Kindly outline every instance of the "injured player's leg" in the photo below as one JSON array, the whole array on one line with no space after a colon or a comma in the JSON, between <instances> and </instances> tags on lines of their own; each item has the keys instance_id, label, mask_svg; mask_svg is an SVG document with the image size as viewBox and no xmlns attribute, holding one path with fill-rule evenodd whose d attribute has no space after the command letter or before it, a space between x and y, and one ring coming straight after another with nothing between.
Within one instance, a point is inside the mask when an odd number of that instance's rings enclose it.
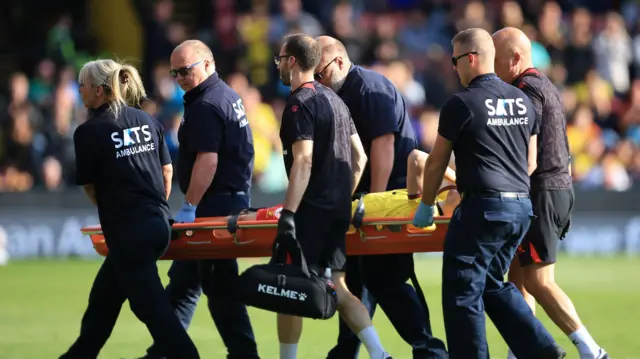
<instances>
[{"instance_id":1,"label":"injured player's leg","mask_svg":"<svg viewBox=\"0 0 640 359\"><path fill-rule=\"evenodd\" d=\"M407 190L409 195L414 197L422 195L422 188L425 165L429 155L426 153L416 149L410 153L407 162ZM441 187L451 185L455 185L456 179L456 174L454 169L447 167Z\"/></svg>"},{"instance_id":2,"label":"injured player's leg","mask_svg":"<svg viewBox=\"0 0 640 359\"><path fill-rule=\"evenodd\" d=\"M429 155L422 151L415 149L410 154L407 161L407 191L410 199L421 197L425 165ZM451 216L455 208L459 203L461 198L456 190L451 190L442 197L436 199L442 211L441 215L447 216ZM440 188L456 184L456 171L448 166L444 175L444 179Z\"/></svg>"}]
</instances>

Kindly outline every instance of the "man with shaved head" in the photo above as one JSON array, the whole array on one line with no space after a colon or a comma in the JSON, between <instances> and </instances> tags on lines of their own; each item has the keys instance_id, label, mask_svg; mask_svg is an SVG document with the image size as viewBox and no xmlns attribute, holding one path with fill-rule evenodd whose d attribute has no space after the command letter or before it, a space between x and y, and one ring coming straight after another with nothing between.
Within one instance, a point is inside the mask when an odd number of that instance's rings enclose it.
<instances>
[{"instance_id":1,"label":"man with shaved head","mask_svg":"<svg viewBox=\"0 0 640 359\"><path fill-rule=\"evenodd\" d=\"M407 163L411 152L417 148L417 141L411 126L406 104L402 96L390 81L382 75L351 63L345 47L339 40L328 36L321 36L317 38L322 48L322 58L315 70L315 78L338 94L348 107L369 160L357 189L356 193L374 193L407 188ZM372 318L377 301L399 334L412 348L414 359L432 359L447 358L445 343L432 335L428 308L415 274L413 254L395 254L391 255L349 256L347 262L347 284L351 291L363 301ZM340 321L338 344L329 352L328 359L349 359L357 357L360 344L358 338L344 322ZM412 280L414 286L407 284L408 279Z\"/></svg>"},{"instance_id":2,"label":"man with shaved head","mask_svg":"<svg viewBox=\"0 0 640 359\"><path fill-rule=\"evenodd\" d=\"M455 156L457 177L456 185L462 199L452 216L444 243L442 278L442 303L450 359L489 358L485 322L485 311L509 346L520 359L560 359L566 355L530 309L513 283L504 283L504 276L515 253L531 222L532 206L529 197L529 174L534 171L538 128L533 105L522 91L500 80L494 72L495 48L490 34L483 29L473 28L458 33L452 40L453 50L452 63L465 89L448 100L441 110L437 136L434 147L425 165L422 202L415 213L413 224L419 228L434 224L432 204L453 151Z\"/></svg>"},{"instance_id":3,"label":"man with shaved head","mask_svg":"<svg viewBox=\"0 0 640 359\"><path fill-rule=\"evenodd\" d=\"M550 80L533 66L531 55L531 43L527 36L519 29L508 27L493 33L493 39L497 53L495 64L496 73L503 80L521 89L532 101L540 127L538 139L537 168L531 175L531 198L535 215L530 228L518 250L509 270L509 279L522 293L531 309L535 312L535 301L539 303L554 322L572 341L576 345L581 359L608 359L607 353L599 347L581 322L572 301L555 282L555 270L556 254L559 242L566 234L569 228L574 199L574 194L570 172L570 155L566 131L566 118L561 98L557 89ZM510 351L508 359L516 359L515 355Z\"/></svg>"},{"instance_id":4,"label":"man with shaved head","mask_svg":"<svg viewBox=\"0 0 640 359\"><path fill-rule=\"evenodd\" d=\"M210 217L231 215L249 207L254 154L253 139L242 101L237 93L219 78L211 51L202 41L188 40L175 47L170 59L171 67L170 73L184 91L184 114L178 134L179 146L177 173L180 188L185 196L182 207L174 218L176 222L193 222L196 217ZM190 325L197 303L202 292L207 295L210 312L222 339L227 347L229 359L258 359L257 348L246 306L232 298L233 286L238 275L238 265L235 259L191 261L182 260L173 262L168 274L170 279L166 292L185 329ZM148 351L146 358L163 358L165 353L159 353L155 343Z\"/></svg>"}]
</instances>

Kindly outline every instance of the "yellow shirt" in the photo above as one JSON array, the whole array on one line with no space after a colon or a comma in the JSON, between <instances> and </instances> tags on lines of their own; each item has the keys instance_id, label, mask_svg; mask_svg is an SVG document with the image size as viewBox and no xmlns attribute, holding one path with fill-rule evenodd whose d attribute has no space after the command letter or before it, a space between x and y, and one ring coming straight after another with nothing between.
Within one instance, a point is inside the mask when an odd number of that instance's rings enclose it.
<instances>
[{"instance_id":1,"label":"yellow shirt","mask_svg":"<svg viewBox=\"0 0 640 359\"><path fill-rule=\"evenodd\" d=\"M375 193L369 193L364 196L364 218L373 218L390 217L403 218L412 217L420 204L422 198L409 199L407 189L397 190ZM446 200L448 191L445 191L436 198L436 202ZM352 215L354 214L359 202L358 200L352 201Z\"/></svg>"}]
</instances>

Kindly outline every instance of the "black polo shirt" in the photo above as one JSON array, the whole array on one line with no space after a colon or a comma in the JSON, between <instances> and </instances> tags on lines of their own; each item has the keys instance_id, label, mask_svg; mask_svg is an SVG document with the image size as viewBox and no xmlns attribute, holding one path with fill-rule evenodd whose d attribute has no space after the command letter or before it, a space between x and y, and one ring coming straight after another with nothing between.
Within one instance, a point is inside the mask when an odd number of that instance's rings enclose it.
<instances>
[{"instance_id":1,"label":"black polo shirt","mask_svg":"<svg viewBox=\"0 0 640 359\"><path fill-rule=\"evenodd\" d=\"M310 180L302 199L302 204L310 205L329 210L349 209L351 204L352 177L351 162L351 147L350 136L356 133L347 107L337 95L330 89L316 82L308 82L292 92L288 100L282 116L280 132L280 137L283 144L283 155L287 175L289 176L294 159L292 149L293 144L300 140L313 140L313 154Z\"/></svg>"},{"instance_id":2,"label":"black polo shirt","mask_svg":"<svg viewBox=\"0 0 640 359\"><path fill-rule=\"evenodd\" d=\"M253 169L254 151L252 134L242 101L237 93L224 82L214 73L206 80L184 95L184 102L185 110L178 134L179 145L178 164L178 178L181 191L186 194L191 178L193 167L198 153L218 153L218 163L215 175L210 186L205 195L225 193L245 192L249 194Z\"/></svg>"},{"instance_id":3,"label":"black polo shirt","mask_svg":"<svg viewBox=\"0 0 640 359\"><path fill-rule=\"evenodd\" d=\"M517 88L500 80L495 74L486 74L474 78L466 89L453 96L443 107L440 113L438 133L453 143L453 150L455 157L458 189L461 193L465 191L472 191L528 192L530 187L528 172L528 152L530 137L539 132L538 122L536 118L534 107L527 95Z\"/></svg>"},{"instance_id":4,"label":"black polo shirt","mask_svg":"<svg viewBox=\"0 0 640 359\"><path fill-rule=\"evenodd\" d=\"M130 107L122 107L117 119L109 109L107 104L90 113L90 118L76 129L74 136L76 160L76 185L94 184L99 216L102 227L107 230L143 219L151 215L160 215L166 218L171 218L165 190L162 166L171 164L171 158L165 140L162 126L148 114L143 111Z\"/></svg>"},{"instance_id":5,"label":"black polo shirt","mask_svg":"<svg viewBox=\"0 0 640 359\"><path fill-rule=\"evenodd\" d=\"M363 144L366 153L370 160L371 144L375 138L388 134L394 134L394 163L386 190L406 188L407 159L411 151L418 148L418 143L412 127L406 103L403 97L391 82L382 75L374 71L368 70L356 65L352 65L343 85L338 94L349 108L354 124ZM369 191L371 183L370 161L368 161L361 180L356 192Z\"/></svg>"},{"instance_id":6,"label":"black polo shirt","mask_svg":"<svg viewBox=\"0 0 640 359\"><path fill-rule=\"evenodd\" d=\"M533 67L524 71L512 84L527 94L533 104L539 124L537 167L531 176L531 186L532 190L542 189L553 190L572 188L572 180L569 173L570 153L567 135L567 124L565 112L560 93L554 84L543 74Z\"/></svg>"}]
</instances>

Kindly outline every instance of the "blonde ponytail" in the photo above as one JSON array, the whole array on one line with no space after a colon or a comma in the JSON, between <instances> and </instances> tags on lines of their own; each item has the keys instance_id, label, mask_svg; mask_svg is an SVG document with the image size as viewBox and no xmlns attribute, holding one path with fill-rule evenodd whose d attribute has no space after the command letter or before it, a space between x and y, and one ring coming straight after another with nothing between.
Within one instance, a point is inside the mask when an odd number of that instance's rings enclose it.
<instances>
[{"instance_id":1,"label":"blonde ponytail","mask_svg":"<svg viewBox=\"0 0 640 359\"><path fill-rule=\"evenodd\" d=\"M103 86L105 93L109 102L109 108L117 118L123 106L139 106L146 97L146 93L140 76L137 70L133 66L116 62L110 59L97 60L86 63L80 71L78 78L80 83L97 86Z\"/></svg>"},{"instance_id":2,"label":"blonde ponytail","mask_svg":"<svg viewBox=\"0 0 640 359\"><path fill-rule=\"evenodd\" d=\"M119 103L123 103L131 107L139 106L144 98L146 98L146 93L140 76L137 70L132 65L122 65L114 71L111 77L111 86L114 97Z\"/></svg>"}]
</instances>

